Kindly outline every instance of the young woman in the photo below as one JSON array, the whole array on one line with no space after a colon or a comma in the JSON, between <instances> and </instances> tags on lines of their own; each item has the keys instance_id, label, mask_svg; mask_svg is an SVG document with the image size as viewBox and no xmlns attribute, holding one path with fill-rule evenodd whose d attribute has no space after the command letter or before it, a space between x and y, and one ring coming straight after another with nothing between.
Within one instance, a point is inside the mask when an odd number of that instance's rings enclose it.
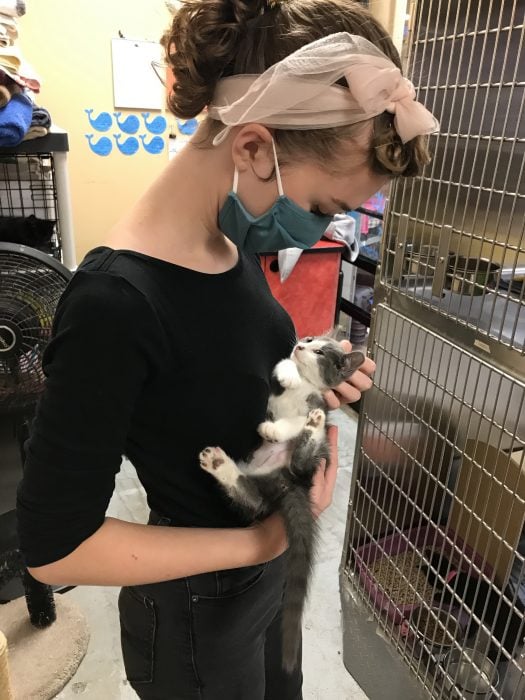
<instances>
[{"instance_id":1,"label":"young woman","mask_svg":"<svg viewBox=\"0 0 525 700\"><path fill-rule=\"evenodd\" d=\"M176 15L164 41L176 81L170 103L175 115L188 119L208 108L208 118L188 145L110 233L105 245L88 253L58 306L53 339L44 357L47 382L28 445L26 470L19 490L18 511L21 546L33 576L47 583L124 585L119 599L124 660L128 679L140 697L149 700L296 700L301 697L302 670L287 675L281 667L280 618L286 543L279 515L255 525L244 521L197 462L200 449L214 443L238 460L257 444L256 427L265 415L271 369L293 349L295 333L291 320L271 296L255 253L294 246L308 247L320 238L334 213L357 207L394 176L416 176L428 159L423 135L436 129L435 119L415 100L412 86L400 76L398 54L384 31L362 6L349 0L187 0ZM104 517L123 453L130 458L147 493L151 512L148 526ZM369 386L374 364L370 360L348 382L326 397L331 407L356 400ZM335 453L328 468L321 464L312 493L312 507L319 513L329 504L337 466Z\"/></svg>"}]
</instances>

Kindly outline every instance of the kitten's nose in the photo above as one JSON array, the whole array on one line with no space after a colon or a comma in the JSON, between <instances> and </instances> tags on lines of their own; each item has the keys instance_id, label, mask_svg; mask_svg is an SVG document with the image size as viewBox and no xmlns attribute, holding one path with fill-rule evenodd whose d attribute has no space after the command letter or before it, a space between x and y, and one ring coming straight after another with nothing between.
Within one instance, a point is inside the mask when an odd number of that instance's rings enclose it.
<instances>
[{"instance_id":1,"label":"kitten's nose","mask_svg":"<svg viewBox=\"0 0 525 700\"><path fill-rule=\"evenodd\" d=\"M303 350L304 348L304 346L300 345L298 345L297 348L297 350Z\"/></svg>"}]
</instances>

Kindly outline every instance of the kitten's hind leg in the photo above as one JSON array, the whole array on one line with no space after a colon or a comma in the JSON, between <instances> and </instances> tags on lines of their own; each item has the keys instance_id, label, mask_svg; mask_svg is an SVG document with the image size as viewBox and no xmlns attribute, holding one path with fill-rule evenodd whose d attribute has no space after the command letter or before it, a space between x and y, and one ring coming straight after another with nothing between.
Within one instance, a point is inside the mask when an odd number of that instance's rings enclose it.
<instances>
[{"instance_id":1,"label":"kitten's hind leg","mask_svg":"<svg viewBox=\"0 0 525 700\"><path fill-rule=\"evenodd\" d=\"M309 412L304 429L298 438L292 456L290 467L291 471L297 475L302 474L311 474L313 469L319 462L322 458L329 459L329 452L326 435L326 413L321 409L315 409Z\"/></svg>"},{"instance_id":2,"label":"kitten's hind leg","mask_svg":"<svg viewBox=\"0 0 525 700\"><path fill-rule=\"evenodd\" d=\"M325 439L326 417L326 413L322 409L318 408L310 411L307 417L305 428L310 434L310 437L319 442Z\"/></svg>"},{"instance_id":3,"label":"kitten's hind leg","mask_svg":"<svg viewBox=\"0 0 525 700\"><path fill-rule=\"evenodd\" d=\"M283 418L276 421L265 421L258 426L258 431L261 437L269 442L276 443L286 442L298 436L305 426L305 416L298 416L290 418Z\"/></svg>"},{"instance_id":4,"label":"kitten's hind leg","mask_svg":"<svg viewBox=\"0 0 525 700\"><path fill-rule=\"evenodd\" d=\"M221 485L232 500L240 505L248 512L253 515L257 515L263 504L262 499L255 485L248 477L244 476L234 461L219 447L207 447L200 453L199 457L201 468L214 476Z\"/></svg>"}]
</instances>

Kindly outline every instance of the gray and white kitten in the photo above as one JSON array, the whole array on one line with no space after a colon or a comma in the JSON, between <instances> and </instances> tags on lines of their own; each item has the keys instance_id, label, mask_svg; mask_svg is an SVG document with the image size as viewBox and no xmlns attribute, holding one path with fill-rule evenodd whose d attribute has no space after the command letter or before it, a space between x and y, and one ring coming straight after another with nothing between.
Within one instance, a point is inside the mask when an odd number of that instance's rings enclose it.
<instances>
[{"instance_id":1,"label":"gray and white kitten","mask_svg":"<svg viewBox=\"0 0 525 700\"><path fill-rule=\"evenodd\" d=\"M310 491L314 475L322 458L329 459L329 453L326 428L327 408L323 393L349 378L365 361L364 355L359 352L345 353L340 344L329 336L302 339L295 347L290 358L283 360L276 365L273 373L266 421L260 424L258 430L264 442L246 461L236 463L219 447L207 447L199 455L201 467L215 477L230 497L251 518L262 518L277 510L281 512L285 523L289 545L283 611L283 666L290 671L296 666L301 630L301 620L313 562L316 528L310 500Z\"/></svg>"}]
</instances>

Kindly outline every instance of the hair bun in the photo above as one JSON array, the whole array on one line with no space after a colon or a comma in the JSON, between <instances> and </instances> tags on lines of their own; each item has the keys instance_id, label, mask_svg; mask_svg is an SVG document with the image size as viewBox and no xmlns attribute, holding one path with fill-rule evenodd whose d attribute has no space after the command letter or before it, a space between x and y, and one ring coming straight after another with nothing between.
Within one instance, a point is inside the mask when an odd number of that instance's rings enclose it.
<instances>
[{"instance_id":1,"label":"hair bun","mask_svg":"<svg viewBox=\"0 0 525 700\"><path fill-rule=\"evenodd\" d=\"M238 23L241 27L251 20L263 14L266 8L270 8L273 4L279 4L275 1L274 3L270 0L256 0L252 1L248 0L226 0L225 4L231 5L235 17Z\"/></svg>"},{"instance_id":2,"label":"hair bun","mask_svg":"<svg viewBox=\"0 0 525 700\"><path fill-rule=\"evenodd\" d=\"M248 22L262 15L269 6L267 0L185 0L174 15L171 27L164 35L161 42L165 48L167 62L171 66L175 81L172 92L169 97L169 106L175 115L182 118L192 118L199 114L211 101L218 81L228 65L234 61L239 41Z\"/></svg>"}]
</instances>

